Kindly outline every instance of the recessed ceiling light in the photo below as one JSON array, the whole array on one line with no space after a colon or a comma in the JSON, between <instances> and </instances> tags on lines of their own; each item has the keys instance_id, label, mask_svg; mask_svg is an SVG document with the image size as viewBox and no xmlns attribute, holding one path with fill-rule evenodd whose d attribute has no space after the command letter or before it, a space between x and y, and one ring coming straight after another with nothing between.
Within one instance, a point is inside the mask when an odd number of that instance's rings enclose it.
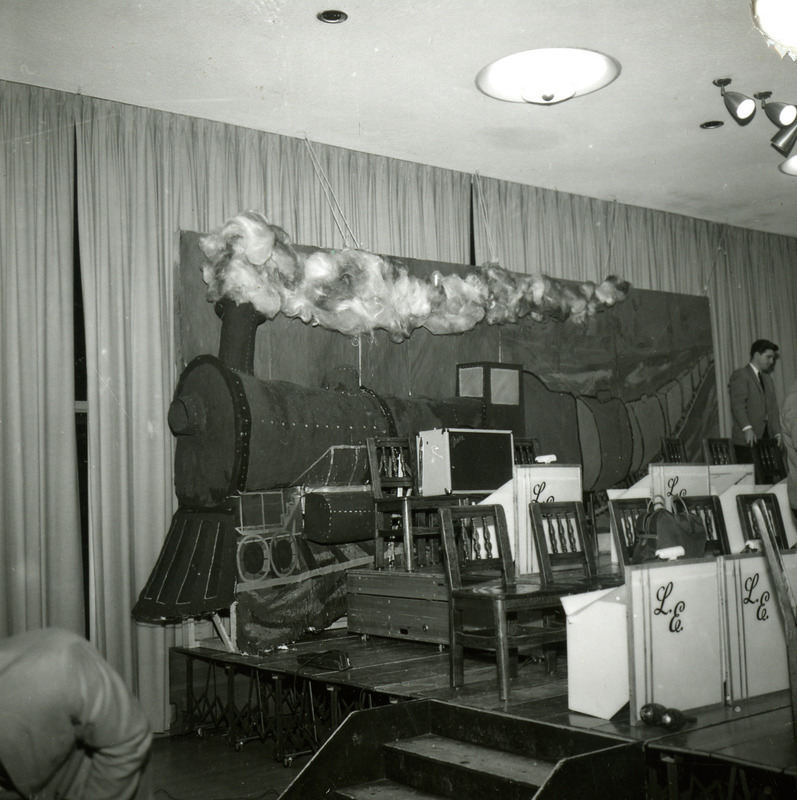
<instances>
[{"instance_id":1,"label":"recessed ceiling light","mask_svg":"<svg viewBox=\"0 0 797 800\"><path fill-rule=\"evenodd\" d=\"M518 53L504 57L484 67L476 77L476 85L482 92L499 100L549 105L598 90L615 80L621 69L620 63L611 57L595 51L577 48L543 48Z\"/></svg>"},{"instance_id":2,"label":"recessed ceiling light","mask_svg":"<svg viewBox=\"0 0 797 800\"><path fill-rule=\"evenodd\" d=\"M347 20L348 16L345 12L338 10L333 10L328 10L322 11L317 14L317 19L325 23L332 24L342 23Z\"/></svg>"},{"instance_id":3,"label":"recessed ceiling light","mask_svg":"<svg viewBox=\"0 0 797 800\"><path fill-rule=\"evenodd\" d=\"M717 120L711 120L700 124L701 129L715 129L723 126L724 122Z\"/></svg>"}]
</instances>

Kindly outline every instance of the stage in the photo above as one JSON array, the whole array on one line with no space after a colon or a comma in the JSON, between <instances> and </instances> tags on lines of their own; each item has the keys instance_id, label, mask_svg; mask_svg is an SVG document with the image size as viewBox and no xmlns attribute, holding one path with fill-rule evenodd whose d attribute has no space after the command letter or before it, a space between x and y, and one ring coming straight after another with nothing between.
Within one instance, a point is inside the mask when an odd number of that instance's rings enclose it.
<instances>
[{"instance_id":1,"label":"stage","mask_svg":"<svg viewBox=\"0 0 797 800\"><path fill-rule=\"evenodd\" d=\"M648 797L797 797L797 757L789 691L768 694L735 704L688 711L689 723L677 733L630 722L627 707L608 720L569 711L566 656L559 657L555 673L547 673L543 657L523 657L507 703L499 702L494 659L466 657L465 686L455 691L449 687L447 649L439 645L350 634L342 628L313 635L264 655L248 656L205 647L171 649L171 699L177 711L173 734L201 733L208 728L224 728L230 745L240 749L249 741L274 739L276 756L287 764L298 754L315 753L351 712L411 701L431 700L464 709L473 709L503 718L543 723L555 734L589 733L619 743L637 743L643 757Z\"/></svg>"}]
</instances>

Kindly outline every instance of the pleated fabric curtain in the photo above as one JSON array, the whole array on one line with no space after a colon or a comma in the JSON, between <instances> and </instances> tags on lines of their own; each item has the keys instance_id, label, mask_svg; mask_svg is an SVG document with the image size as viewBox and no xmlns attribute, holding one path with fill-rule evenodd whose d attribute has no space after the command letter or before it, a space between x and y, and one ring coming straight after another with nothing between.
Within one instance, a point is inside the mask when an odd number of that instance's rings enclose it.
<instances>
[{"instance_id":1,"label":"pleated fabric curtain","mask_svg":"<svg viewBox=\"0 0 797 800\"><path fill-rule=\"evenodd\" d=\"M83 584L76 453L73 332L73 104L72 96L12 83L0 82L0 446L3 455L0 483L0 637L42 627L60 627L84 634Z\"/></svg>"},{"instance_id":2,"label":"pleated fabric curtain","mask_svg":"<svg viewBox=\"0 0 797 800\"><path fill-rule=\"evenodd\" d=\"M707 296L711 310L718 392L720 430L730 433L730 413L726 384L732 370L748 362L750 345L756 338L770 338L781 345L781 362L773 375L780 397L797 371L797 324L793 301L797 293L797 239L731 227L683 216L475 176L473 205L475 254L477 263L496 260L510 270L529 273L542 272L554 277L598 282L611 273L620 276L637 288Z\"/></svg>"},{"instance_id":3,"label":"pleated fabric curtain","mask_svg":"<svg viewBox=\"0 0 797 800\"><path fill-rule=\"evenodd\" d=\"M77 127L78 215L89 373L91 592L91 631L97 646L136 690L158 731L168 727L168 647L179 640L179 630L134 624L129 613L158 556L175 506L172 484L172 440L166 424L168 405L181 368L175 352L174 279L179 256L179 230L210 231L238 212L249 209L262 211L297 243L328 247L353 246L339 220L344 219L374 251L424 258L462 261L468 242L468 177L238 127L83 97Z\"/></svg>"},{"instance_id":4,"label":"pleated fabric curtain","mask_svg":"<svg viewBox=\"0 0 797 800\"><path fill-rule=\"evenodd\" d=\"M503 182L483 180L479 202L471 206L471 176L193 118L0 82L3 167L0 190L1 413L3 464L0 499L4 559L0 572L5 632L52 624L82 630L83 615L74 436L72 321L73 226L77 220L88 360L90 549L89 612L92 639L139 695L157 731L169 728L168 646L181 640L179 629L133 624L131 609L158 556L175 507L172 470L173 444L166 422L169 402L181 369L175 344L175 288L181 230L210 231L241 210L261 210L297 243L334 248L353 246L388 255L469 264L472 212L476 264L496 260L508 269L597 282L615 272L640 287L709 295L714 313L718 374L746 360L750 339L760 335L780 339L784 354L780 375L795 375L793 314L795 241Z\"/></svg>"}]
</instances>

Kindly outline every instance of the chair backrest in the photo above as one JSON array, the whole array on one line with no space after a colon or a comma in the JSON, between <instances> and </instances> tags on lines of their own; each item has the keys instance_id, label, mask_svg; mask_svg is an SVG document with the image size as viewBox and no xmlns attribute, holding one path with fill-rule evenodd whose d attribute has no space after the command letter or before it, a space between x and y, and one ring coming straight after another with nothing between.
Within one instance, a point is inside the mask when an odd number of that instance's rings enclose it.
<instances>
[{"instance_id":1,"label":"chair backrest","mask_svg":"<svg viewBox=\"0 0 797 800\"><path fill-rule=\"evenodd\" d=\"M369 437L366 442L371 483L374 497L380 499L416 494L415 476L416 472L413 451L409 437L381 438Z\"/></svg>"},{"instance_id":2,"label":"chair backrest","mask_svg":"<svg viewBox=\"0 0 797 800\"><path fill-rule=\"evenodd\" d=\"M730 555L730 550L725 522L721 504L719 497L715 495L685 495L680 498L689 512L697 515L702 521L707 534L705 555Z\"/></svg>"},{"instance_id":3,"label":"chair backrest","mask_svg":"<svg viewBox=\"0 0 797 800\"><path fill-rule=\"evenodd\" d=\"M661 447L662 459L664 463L687 463L687 458L684 445L680 438L676 437L662 437L661 442Z\"/></svg>"},{"instance_id":4,"label":"chair backrest","mask_svg":"<svg viewBox=\"0 0 797 800\"><path fill-rule=\"evenodd\" d=\"M542 503L533 502L528 504L537 556L539 562L541 581L544 586L554 586L559 578L565 581L577 578L592 579L596 573L596 563L594 541L589 532L583 505L581 501L559 501Z\"/></svg>"},{"instance_id":5,"label":"chair backrest","mask_svg":"<svg viewBox=\"0 0 797 800\"><path fill-rule=\"evenodd\" d=\"M638 517L647 512L649 500L645 498L620 498L618 499L610 499L608 503L610 522L610 529L614 546L620 566L623 567L630 564L636 537L636 525Z\"/></svg>"},{"instance_id":6,"label":"chair backrest","mask_svg":"<svg viewBox=\"0 0 797 800\"><path fill-rule=\"evenodd\" d=\"M514 456L514 464L518 465L527 465L534 464L537 453L538 444L534 439L524 438L513 438Z\"/></svg>"},{"instance_id":7,"label":"chair backrest","mask_svg":"<svg viewBox=\"0 0 797 800\"><path fill-rule=\"evenodd\" d=\"M438 509L443 543L445 567L449 585L453 589L459 589L475 576L488 576L499 571L504 588L511 589L516 583L515 567L512 557L504 508L499 504L476 504L472 505L442 506Z\"/></svg>"},{"instance_id":8,"label":"chair backrest","mask_svg":"<svg viewBox=\"0 0 797 800\"><path fill-rule=\"evenodd\" d=\"M757 484L774 484L784 479L787 474L777 439L770 438L768 439L759 439L753 446L752 450L755 473L755 480Z\"/></svg>"},{"instance_id":9,"label":"chair backrest","mask_svg":"<svg viewBox=\"0 0 797 800\"><path fill-rule=\"evenodd\" d=\"M784 550L788 548L784 525L777 497L774 493L747 493L737 495L736 500L742 530L745 540L762 539L762 533L759 529L757 521L753 512L753 505L758 499L762 501L768 513L768 518L772 523L776 539L780 548Z\"/></svg>"},{"instance_id":10,"label":"chair backrest","mask_svg":"<svg viewBox=\"0 0 797 800\"><path fill-rule=\"evenodd\" d=\"M724 465L737 463L734 447L730 438L703 438L703 453L706 464L711 465Z\"/></svg>"}]
</instances>

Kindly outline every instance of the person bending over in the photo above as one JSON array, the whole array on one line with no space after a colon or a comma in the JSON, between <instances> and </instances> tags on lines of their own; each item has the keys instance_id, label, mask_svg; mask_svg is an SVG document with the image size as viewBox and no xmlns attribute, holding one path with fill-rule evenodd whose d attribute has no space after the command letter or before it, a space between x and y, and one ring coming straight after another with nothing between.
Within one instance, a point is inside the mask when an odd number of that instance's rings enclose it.
<instances>
[{"instance_id":1,"label":"person bending over","mask_svg":"<svg viewBox=\"0 0 797 800\"><path fill-rule=\"evenodd\" d=\"M44 629L19 634L0 640L0 786L0 798L29 798L37 800L150 800L148 764L152 736L149 724L138 703L119 676L88 641L73 633L55 629Z\"/></svg>"}]
</instances>

